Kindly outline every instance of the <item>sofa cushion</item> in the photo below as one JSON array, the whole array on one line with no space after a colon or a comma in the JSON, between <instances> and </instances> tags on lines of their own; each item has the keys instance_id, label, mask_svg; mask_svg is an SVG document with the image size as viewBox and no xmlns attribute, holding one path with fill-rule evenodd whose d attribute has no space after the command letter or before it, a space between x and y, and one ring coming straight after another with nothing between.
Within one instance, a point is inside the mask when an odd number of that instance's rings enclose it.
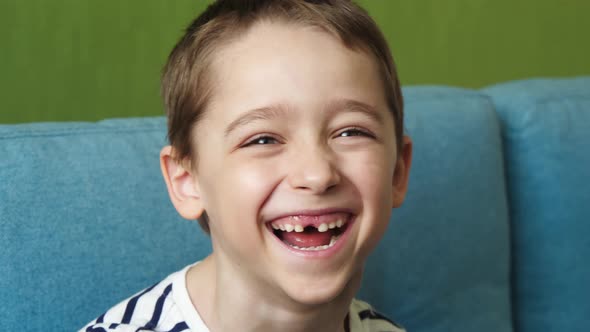
<instances>
[{"instance_id":1,"label":"sofa cushion","mask_svg":"<svg viewBox=\"0 0 590 332\"><path fill-rule=\"evenodd\" d=\"M590 77L569 79L545 79L521 81L498 85L483 90L492 97L502 121L504 143L506 150L508 184L510 195L510 212L512 224L513 269L515 324L519 332L548 331L590 331L590 224Z\"/></svg>"},{"instance_id":2,"label":"sofa cushion","mask_svg":"<svg viewBox=\"0 0 590 332\"><path fill-rule=\"evenodd\" d=\"M76 330L114 304L191 262L201 258L210 250L208 242L196 223L180 219L170 202L159 169L159 150L165 142L165 122L160 118L112 120L96 123L43 123L0 126L0 240L2 244L0 251L0 331L71 331Z\"/></svg>"},{"instance_id":3,"label":"sofa cushion","mask_svg":"<svg viewBox=\"0 0 590 332\"><path fill-rule=\"evenodd\" d=\"M499 123L491 103L487 97L475 91L440 87L411 87L404 90L406 106L406 128L414 143L414 155L408 194L404 205L393 212L389 229L367 265L361 296L411 331L432 332L450 331L457 332L485 332L512 331L509 276L509 227Z\"/></svg>"},{"instance_id":4,"label":"sofa cushion","mask_svg":"<svg viewBox=\"0 0 590 332\"><path fill-rule=\"evenodd\" d=\"M209 242L195 224L179 219L168 200L158 167L158 149L164 144L165 126L163 118L114 120L92 123L34 124L0 127L0 177L8 180L0 183L0 200L7 203L0 206L0 235L5 244L0 254L3 277L0 281L0 299L7 305L0 308L3 330L22 330L22 322L27 321L31 330L73 330L100 314L113 304L209 252ZM415 143L414 161L407 203L393 214L391 227L368 264L361 296L412 331L510 331L510 306L508 296L508 227L498 123L488 100L475 91L445 88L405 88L407 107L407 128Z\"/></svg>"}]
</instances>

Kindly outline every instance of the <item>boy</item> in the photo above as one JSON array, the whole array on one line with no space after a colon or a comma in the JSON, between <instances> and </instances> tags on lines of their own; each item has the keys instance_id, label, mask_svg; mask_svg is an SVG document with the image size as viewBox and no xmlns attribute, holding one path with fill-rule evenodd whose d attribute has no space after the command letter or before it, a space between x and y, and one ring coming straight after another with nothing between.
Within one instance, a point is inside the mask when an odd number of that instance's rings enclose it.
<instances>
[{"instance_id":1,"label":"boy","mask_svg":"<svg viewBox=\"0 0 590 332\"><path fill-rule=\"evenodd\" d=\"M393 62L386 43L378 28L363 10L347 0L219 0L194 21L171 53L163 75L163 93L168 117L170 146L163 148L160 158L162 171L172 203L183 218L196 219L211 237L213 253L203 260L171 275L163 281L112 308L87 326L82 331L401 331L397 325L373 311L369 305L352 298L360 285L364 262L386 229L392 208L401 205L405 195L412 151L410 139L403 135L402 97Z\"/></svg>"}]
</instances>

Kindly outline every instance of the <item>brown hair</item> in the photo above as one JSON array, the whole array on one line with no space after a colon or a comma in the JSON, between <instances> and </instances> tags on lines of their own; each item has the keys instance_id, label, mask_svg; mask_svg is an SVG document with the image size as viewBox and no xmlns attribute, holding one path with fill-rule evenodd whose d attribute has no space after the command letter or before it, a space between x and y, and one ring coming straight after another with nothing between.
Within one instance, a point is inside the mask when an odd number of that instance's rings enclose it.
<instances>
[{"instance_id":1,"label":"brown hair","mask_svg":"<svg viewBox=\"0 0 590 332\"><path fill-rule=\"evenodd\" d=\"M218 0L212 4L190 24L185 33L173 49L164 68L161 88L168 121L168 138L175 152L174 158L178 161L188 161L189 166L197 158L191 139L193 129L205 112L209 100L213 92L210 71L210 65L213 54L220 46L236 39L256 23L265 20L317 27L326 31L340 39L346 47L355 50L361 50L373 56L377 60L384 87L388 105L393 116L395 129L396 145L400 151L403 133L403 103L401 90L393 59L384 36L370 16L361 8L349 0ZM205 213L198 221L205 232L209 232L208 219Z\"/></svg>"}]
</instances>

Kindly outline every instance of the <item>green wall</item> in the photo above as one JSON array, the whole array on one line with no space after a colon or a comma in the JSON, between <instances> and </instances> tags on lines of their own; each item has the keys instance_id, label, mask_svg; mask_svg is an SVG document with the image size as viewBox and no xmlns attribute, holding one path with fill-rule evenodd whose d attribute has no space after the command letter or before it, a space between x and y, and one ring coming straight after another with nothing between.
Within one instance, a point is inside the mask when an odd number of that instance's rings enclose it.
<instances>
[{"instance_id":1,"label":"green wall","mask_svg":"<svg viewBox=\"0 0 590 332\"><path fill-rule=\"evenodd\" d=\"M162 109L158 91L160 71L168 53L190 19L205 7L206 1L192 0L0 0L0 124L37 121L96 120L111 117L162 115ZM590 18L590 0L549 1L537 0L366 0L358 2L370 12L385 32L394 53L403 85L440 84L477 87L508 80L539 76L565 76L590 75Z\"/></svg>"}]
</instances>

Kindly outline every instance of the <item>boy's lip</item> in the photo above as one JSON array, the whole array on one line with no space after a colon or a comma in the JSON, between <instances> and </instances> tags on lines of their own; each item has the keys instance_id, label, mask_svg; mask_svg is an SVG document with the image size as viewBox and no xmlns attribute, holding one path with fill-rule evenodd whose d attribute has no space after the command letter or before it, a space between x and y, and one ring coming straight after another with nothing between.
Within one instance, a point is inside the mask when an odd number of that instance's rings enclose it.
<instances>
[{"instance_id":1,"label":"boy's lip","mask_svg":"<svg viewBox=\"0 0 590 332\"><path fill-rule=\"evenodd\" d=\"M337 214L343 214L354 215L352 209L348 208L322 208L320 209L312 209L296 210L291 212L283 213L279 215L271 217L272 218L267 219L265 223L271 223L277 220L285 218L294 217L320 217L328 215Z\"/></svg>"},{"instance_id":2,"label":"boy's lip","mask_svg":"<svg viewBox=\"0 0 590 332\"><path fill-rule=\"evenodd\" d=\"M352 230L352 225L356 219L357 215L351 208L332 208L308 209L296 210L280 214L268 219L265 223L267 229L279 245L293 254L302 258L306 257L311 259L326 258L334 255L342 249L346 242ZM317 227L322 223L335 217L344 221L343 232L333 246L323 250L301 250L287 244L273 234L274 231L271 225L281 223L285 220L289 220L293 225L298 224L307 226L311 225Z\"/></svg>"},{"instance_id":3,"label":"boy's lip","mask_svg":"<svg viewBox=\"0 0 590 332\"><path fill-rule=\"evenodd\" d=\"M266 223L268 231L270 232L276 243L298 257L314 259L331 257L340 251L348 240L357 216L348 212L348 218L345 229L336 243L331 247L324 250L310 251L306 251L295 248L285 243L272 234L273 230L271 226L272 221ZM307 214L307 216L320 216L328 213L323 213L321 214ZM288 214L281 217L282 218L298 215ZM338 213L337 211L332 213ZM278 218L272 219L277 220Z\"/></svg>"}]
</instances>

